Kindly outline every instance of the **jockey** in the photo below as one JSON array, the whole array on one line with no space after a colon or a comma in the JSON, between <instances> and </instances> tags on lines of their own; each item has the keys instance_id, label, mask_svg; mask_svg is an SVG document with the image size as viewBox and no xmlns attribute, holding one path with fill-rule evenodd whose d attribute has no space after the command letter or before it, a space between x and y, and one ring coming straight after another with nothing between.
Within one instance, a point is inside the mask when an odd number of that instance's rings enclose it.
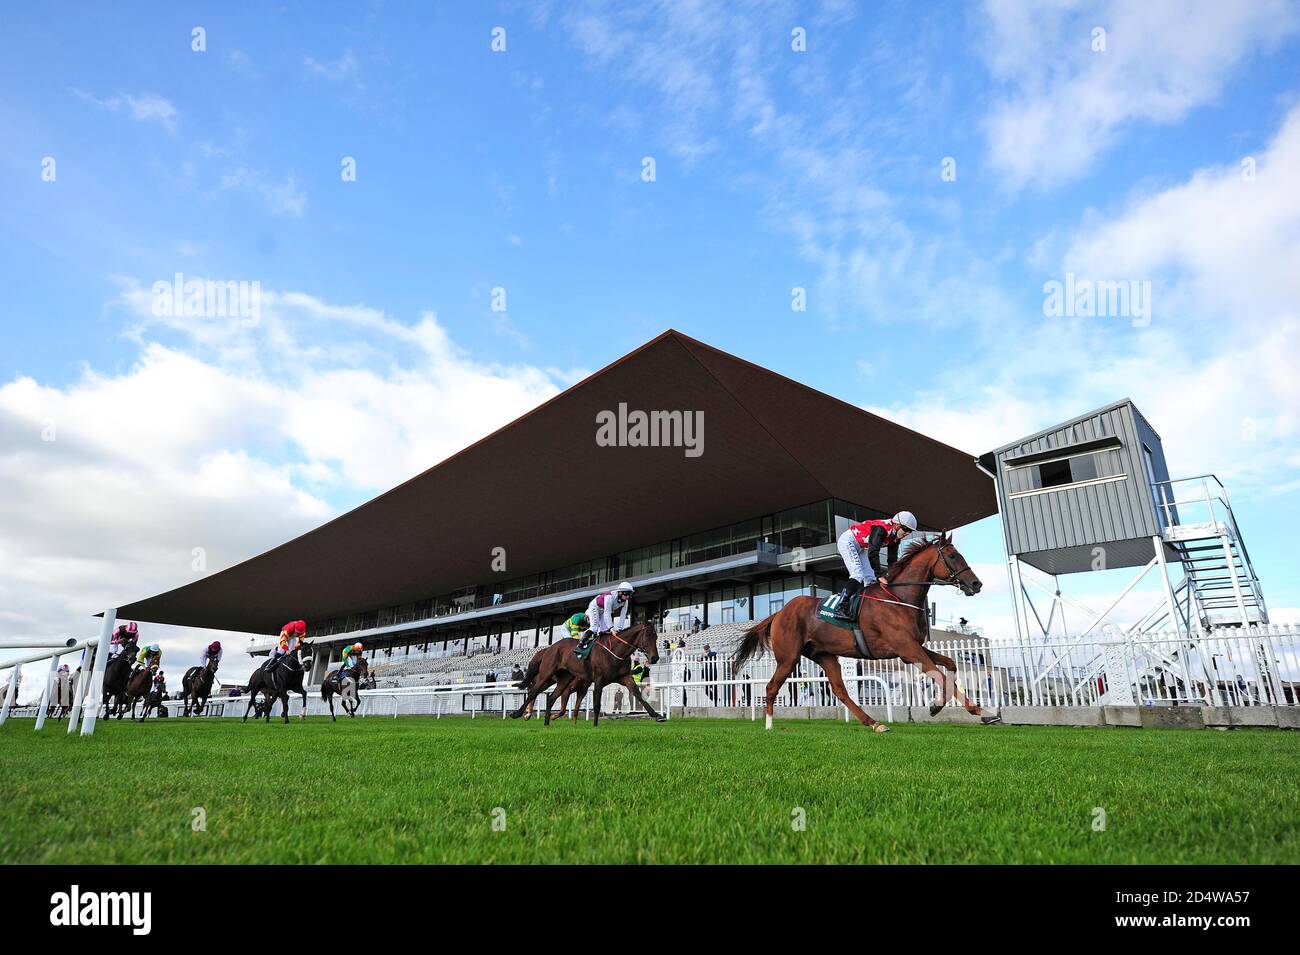
<instances>
[{"instance_id":1,"label":"jockey","mask_svg":"<svg viewBox=\"0 0 1300 955\"><path fill-rule=\"evenodd\" d=\"M568 637L581 640L584 634L588 631L590 624L586 614L581 612L576 613L565 621L565 626L568 632Z\"/></svg>"},{"instance_id":2,"label":"jockey","mask_svg":"<svg viewBox=\"0 0 1300 955\"><path fill-rule=\"evenodd\" d=\"M852 524L837 538L837 547L851 579L841 593L833 615L841 620L852 620L850 605L853 597L876 581L885 571L880 562L880 549L885 546L890 566L897 560L899 543L918 528L916 518L910 511L901 511L888 520L869 520Z\"/></svg>"},{"instance_id":3,"label":"jockey","mask_svg":"<svg viewBox=\"0 0 1300 955\"><path fill-rule=\"evenodd\" d=\"M634 590L631 584L624 580L614 591L598 594L591 602L586 612L590 628L580 641L576 651L580 656L589 648L592 641L602 633L626 628L630 609L630 600ZM616 612L618 616L617 622L615 618Z\"/></svg>"},{"instance_id":4,"label":"jockey","mask_svg":"<svg viewBox=\"0 0 1300 955\"><path fill-rule=\"evenodd\" d=\"M363 651L363 646L359 641L353 644L344 646L340 666L337 675L337 681L340 686L344 678L350 669L354 667L360 659L359 654Z\"/></svg>"},{"instance_id":5,"label":"jockey","mask_svg":"<svg viewBox=\"0 0 1300 955\"><path fill-rule=\"evenodd\" d=\"M198 666L203 669L207 664L209 660L215 660L219 666L223 653L222 644L218 641L213 641L201 654Z\"/></svg>"},{"instance_id":6,"label":"jockey","mask_svg":"<svg viewBox=\"0 0 1300 955\"><path fill-rule=\"evenodd\" d=\"M138 628L135 622L124 625L120 625L111 637L108 660L115 660L126 647L135 645L138 633Z\"/></svg>"},{"instance_id":7,"label":"jockey","mask_svg":"<svg viewBox=\"0 0 1300 955\"><path fill-rule=\"evenodd\" d=\"M140 668L146 668L160 665L161 655L161 650L159 645L155 643L146 646L140 649L133 672L137 672Z\"/></svg>"},{"instance_id":8,"label":"jockey","mask_svg":"<svg viewBox=\"0 0 1300 955\"><path fill-rule=\"evenodd\" d=\"M267 666L272 666L279 657L291 652L301 644L306 633L306 625L304 620L286 622L280 633L277 645L272 650Z\"/></svg>"}]
</instances>

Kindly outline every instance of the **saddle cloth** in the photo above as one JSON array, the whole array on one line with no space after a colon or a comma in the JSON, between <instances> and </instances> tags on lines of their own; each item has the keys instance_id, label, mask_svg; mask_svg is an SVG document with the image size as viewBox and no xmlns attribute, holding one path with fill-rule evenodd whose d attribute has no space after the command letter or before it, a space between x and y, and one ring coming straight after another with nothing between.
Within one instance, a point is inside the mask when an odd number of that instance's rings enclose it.
<instances>
[{"instance_id":1,"label":"saddle cloth","mask_svg":"<svg viewBox=\"0 0 1300 955\"><path fill-rule=\"evenodd\" d=\"M835 611L843 597L841 593L833 593L823 600L818 609L818 618L824 622L851 631L857 648L861 656L868 659L872 658L861 630L857 625L858 615L863 595L859 593L850 598L849 613L850 619L846 620L836 616Z\"/></svg>"}]
</instances>

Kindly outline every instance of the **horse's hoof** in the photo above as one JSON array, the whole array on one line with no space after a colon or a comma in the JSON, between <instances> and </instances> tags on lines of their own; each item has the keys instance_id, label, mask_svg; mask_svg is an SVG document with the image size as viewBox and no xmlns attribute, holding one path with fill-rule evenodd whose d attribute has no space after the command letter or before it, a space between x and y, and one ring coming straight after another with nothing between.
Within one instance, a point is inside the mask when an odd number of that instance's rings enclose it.
<instances>
[{"instance_id":1,"label":"horse's hoof","mask_svg":"<svg viewBox=\"0 0 1300 955\"><path fill-rule=\"evenodd\" d=\"M1002 722L1002 718L1000 714L993 715L986 715L981 717L981 722L986 725L990 725L997 724Z\"/></svg>"},{"instance_id":2,"label":"horse's hoof","mask_svg":"<svg viewBox=\"0 0 1300 955\"><path fill-rule=\"evenodd\" d=\"M874 732L879 733L885 733L890 731L890 727L883 723L876 723L872 728Z\"/></svg>"},{"instance_id":3,"label":"horse's hoof","mask_svg":"<svg viewBox=\"0 0 1300 955\"><path fill-rule=\"evenodd\" d=\"M661 723L668 722L668 718L665 716L661 715L656 718L656 722Z\"/></svg>"},{"instance_id":4,"label":"horse's hoof","mask_svg":"<svg viewBox=\"0 0 1300 955\"><path fill-rule=\"evenodd\" d=\"M932 718L936 717L943 709L943 705L932 705L929 709L929 716Z\"/></svg>"}]
</instances>

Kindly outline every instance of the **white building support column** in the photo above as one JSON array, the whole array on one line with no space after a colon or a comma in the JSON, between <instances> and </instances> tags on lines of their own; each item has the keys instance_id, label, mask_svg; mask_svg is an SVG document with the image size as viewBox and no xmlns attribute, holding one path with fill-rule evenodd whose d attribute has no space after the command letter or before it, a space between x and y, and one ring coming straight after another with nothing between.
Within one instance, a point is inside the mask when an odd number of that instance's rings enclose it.
<instances>
[{"instance_id":1,"label":"white building support column","mask_svg":"<svg viewBox=\"0 0 1300 955\"><path fill-rule=\"evenodd\" d=\"M34 729L38 731L43 728L50 702L53 684L56 678L60 657L57 653L51 655L49 668L46 677L46 682L38 706L35 725Z\"/></svg>"},{"instance_id":2,"label":"white building support column","mask_svg":"<svg viewBox=\"0 0 1300 955\"><path fill-rule=\"evenodd\" d=\"M81 730L82 736L93 735L98 713L98 705L102 692L105 670L111 637L116 621L116 608L105 610L99 642L95 652L93 671L89 684L89 691L92 695L90 708L84 711Z\"/></svg>"}]
</instances>

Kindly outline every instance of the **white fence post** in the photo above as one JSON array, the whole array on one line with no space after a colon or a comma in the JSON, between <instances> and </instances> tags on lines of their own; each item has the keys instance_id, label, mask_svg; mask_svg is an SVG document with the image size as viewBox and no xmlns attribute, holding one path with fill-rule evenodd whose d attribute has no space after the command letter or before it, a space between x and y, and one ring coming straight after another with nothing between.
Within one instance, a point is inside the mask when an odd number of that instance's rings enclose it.
<instances>
[{"instance_id":1,"label":"white fence post","mask_svg":"<svg viewBox=\"0 0 1300 955\"><path fill-rule=\"evenodd\" d=\"M44 688L38 704L38 710L34 729L38 731L43 728L47 712L50 707L50 700L60 658L59 654L52 654Z\"/></svg>"},{"instance_id":2,"label":"white fence post","mask_svg":"<svg viewBox=\"0 0 1300 955\"><path fill-rule=\"evenodd\" d=\"M92 695L90 708L83 711L83 718L81 732L83 736L93 735L98 714L99 701L101 696L110 640L116 620L116 608L105 610L99 642L95 654L93 673L90 678L89 691Z\"/></svg>"}]
</instances>

